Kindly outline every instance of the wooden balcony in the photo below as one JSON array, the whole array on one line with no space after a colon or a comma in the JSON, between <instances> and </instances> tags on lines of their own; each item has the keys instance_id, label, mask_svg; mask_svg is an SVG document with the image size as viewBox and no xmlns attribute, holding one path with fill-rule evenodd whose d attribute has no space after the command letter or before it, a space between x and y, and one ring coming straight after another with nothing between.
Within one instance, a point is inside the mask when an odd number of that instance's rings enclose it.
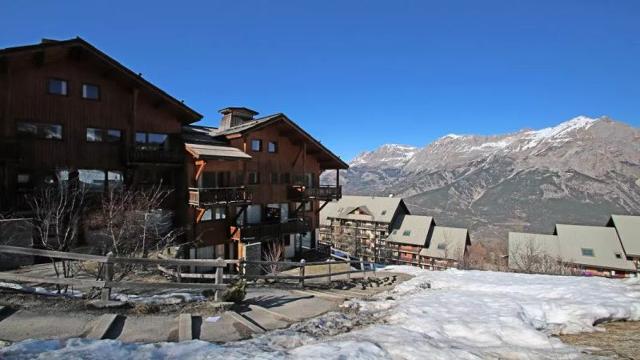
<instances>
[{"instance_id":1,"label":"wooden balcony","mask_svg":"<svg viewBox=\"0 0 640 360\"><path fill-rule=\"evenodd\" d=\"M252 202L252 192L244 187L226 187L222 188L189 188L189 205L201 207L232 204L236 205L249 204Z\"/></svg>"},{"instance_id":2,"label":"wooden balcony","mask_svg":"<svg viewBox=\"0 0 640 360\"><path fill-rule=\"evenodd\" d=\"M302 234L310 231L311 230L309 221L305 219L298 218L294 219L290 219L286 222L282 223L271 223L249 224L242 225L238 231L240 240L244 242L258 242L267 240L277 238L281 235L298 234Z\"/></svg>"},{"instance_id":3,"label":"wooden balcony","mask_svg":"<svg viewBox=\"0 0 640 360\"><path fill-rule=\"evenodd\" d=\"M155 150L136 148L131 148L127 155L127 163L132 164L170 164L177 165L183 163L185 158L183 153L179 151Z\"/></svg>"},{"instance_id":4,"label":"wooden balcony","mask_svg":"<svg viewBox=\"0 0 640 360\"><path fill-rule=\"evenodd\" d=\"M326 201L338 200L342 197L341 186L328 186L312 187L308 187L301 185L294 185L288 187L287 193L289 201L317 200Z\"/></svg>"},{"instance_id":5,"label":"wooden balcony","mask_svg":"<svg viewBox=\"0 0 640 360\"><path fill-rule=\"evenodd\" d=\"M17 140L9 139L0 139L0 161L16 161L20 160L21 156L21 148L20 144Z\"/></svg>"}]
</instances>

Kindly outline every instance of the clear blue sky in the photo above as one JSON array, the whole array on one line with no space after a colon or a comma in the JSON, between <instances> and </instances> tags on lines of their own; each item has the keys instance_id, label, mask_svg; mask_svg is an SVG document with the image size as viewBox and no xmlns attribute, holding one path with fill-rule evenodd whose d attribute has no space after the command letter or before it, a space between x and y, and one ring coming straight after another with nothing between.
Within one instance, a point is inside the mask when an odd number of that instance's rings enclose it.
<instances>
[{"instance_id":1,"label":"clear blue sky","mask_svg":"<svg viewBox=\"0 0 640 360\"><path fill-rule=\"evenodd\" d=\"M217 110L226 106L247 106L264 114L284 112L346 160L363 150L370 150L384 143L403 143L422 146L447 133L498 133L549 126L578 115L607 116L640 126L640 0L596 1L585 0L523 1L349 1L345 0L299 1L99 1L0 1L0 48L36 42L41 38L82 37L205 115L205 125L217 125Z\"/></svg>"}]
</instances>

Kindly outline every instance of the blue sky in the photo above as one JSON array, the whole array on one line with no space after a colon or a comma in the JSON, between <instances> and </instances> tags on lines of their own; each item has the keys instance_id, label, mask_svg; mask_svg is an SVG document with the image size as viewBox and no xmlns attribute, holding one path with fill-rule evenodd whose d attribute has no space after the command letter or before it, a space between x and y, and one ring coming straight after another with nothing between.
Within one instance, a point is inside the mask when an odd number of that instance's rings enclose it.
<instances>
[{"instance_id":1,"label":"blue sky","mask_svg":"<svg viewBox=\"0 0 640 360\"><path fill-rule=\"evenodd\" d=\"M246 106L265 114L283 111L347 161L360 152L388 142L423 146L446 133L498 133L549 126L581 114L591 116L607 115L634 125L640 125L640 1L593 1L589 0L535 1L400 1L193 1L60 2L0 0L0 48L37 42L42 38L82 37L205 115L205 125L217 125L217 110L226 106Z\"/></svg>"}]
</instances>

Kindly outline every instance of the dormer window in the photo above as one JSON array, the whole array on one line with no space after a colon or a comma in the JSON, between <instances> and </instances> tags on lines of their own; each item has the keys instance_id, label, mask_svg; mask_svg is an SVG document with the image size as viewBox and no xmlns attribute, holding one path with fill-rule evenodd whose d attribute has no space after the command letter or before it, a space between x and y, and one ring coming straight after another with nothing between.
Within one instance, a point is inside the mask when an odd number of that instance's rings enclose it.
<instances>
[{"instance_id":1,"label":"dormer window","mask_svg":"<svg viewBox=\"0 0 640 360\"><path fill-rule=\"evenodd\" d=\"M48 82L47 89L48 87L48 92L49 94L60 95L64 96L68 95L68 83L66 80L58 79L49 79Z\"/></svg>"},{"instance_id":2,"label":"dormer window","mask_svg":"<svg viewBox=\"0 0 640 360\"><path fill-rule=\"evenodd\" d=\"M411 230L406 230L403 232L403 236L410 236L411 234Z\"/></svg>"},{"instance_id":3,"label":"dormer window","mask_svg":"<svg viewBox=\"0 0 640 360\"><path fill-rule=\"evenodd\" d=\"M591 248L581 248L582 257L583 256L590 257L594 257L594 250Z\"/></svg>"}]
</instances>

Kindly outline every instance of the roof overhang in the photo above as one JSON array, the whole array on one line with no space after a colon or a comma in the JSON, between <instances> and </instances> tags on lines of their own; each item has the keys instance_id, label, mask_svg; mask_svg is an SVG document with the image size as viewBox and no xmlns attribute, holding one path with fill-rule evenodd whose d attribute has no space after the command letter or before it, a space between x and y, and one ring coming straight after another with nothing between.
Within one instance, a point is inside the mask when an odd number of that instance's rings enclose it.
<instances>
[{"instance_id":1,"label":"roof overhang","mask_svg":"<svg viewBox=\"0 0 640 360\"><path fill-rule=\"evenodd\" d=\"M193 158L207 160L247 160L251 159L251 156L240 150L234 147L217 145L196 144L186 143L185 146L186 151L191 154Z\"/></svg>"}]
</instances>

